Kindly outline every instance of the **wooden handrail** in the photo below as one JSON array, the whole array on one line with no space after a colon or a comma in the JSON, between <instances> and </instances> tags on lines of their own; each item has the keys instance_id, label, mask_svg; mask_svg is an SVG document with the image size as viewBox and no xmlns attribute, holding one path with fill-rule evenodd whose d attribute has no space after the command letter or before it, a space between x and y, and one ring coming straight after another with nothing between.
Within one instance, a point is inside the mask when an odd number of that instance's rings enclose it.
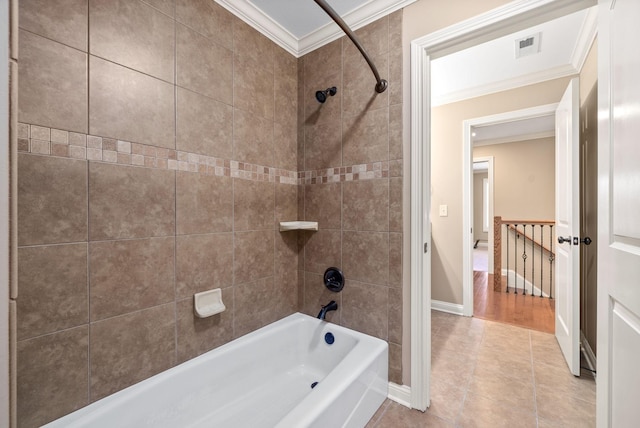
<instances>
[{"instance_id":1,"label":"wooden handrail","mask_svg":"<svg viewBox=\"0 0 640 428\"><path fill-rule=\"evenodd\" d=\"M551 225L555 225L555 221L547 220L505 220L501 219L501 224L522 224Z\"/></svg>"}]
</instances>

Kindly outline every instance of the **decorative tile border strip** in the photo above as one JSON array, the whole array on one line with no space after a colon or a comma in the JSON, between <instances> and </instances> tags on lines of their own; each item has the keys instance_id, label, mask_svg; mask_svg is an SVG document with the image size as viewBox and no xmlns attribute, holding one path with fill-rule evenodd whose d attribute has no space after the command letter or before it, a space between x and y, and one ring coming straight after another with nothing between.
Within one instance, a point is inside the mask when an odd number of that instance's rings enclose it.
<instances>
[{"instance_id":1,"label":"decorative tile border strip","mask_svg":"<svg viewBox=\"0 0 640 428\"><path fill-rule=\"evenodd\" d=\"M304 171L298 172L298 180L300 184L319 184L361 180L383 178L389 177L389 161L378 162L342 167L337 167L324 169Z\"/></svg>"},{"instance_id":2,"label":"decorative tile border strip","mask_svg":"<svg viewBox=\"0 0 640 428\"><path fill-rule=\"evenodd\" d=\"M292 171L209 156L108 138L61 130L23 123L19 123L18 134L18 151L46 155L152 168L165 169L239 178L257 181L265 181L289 184L298 184L297 171Z\"/></svg>"},{"instance_id":3,"label":"decorative tile border strip","mask_svg":"<svg viewBox=\"0 0 640 428\"><path fill-rule=\"evenodd\" d=\"M18 124L18 151L35 154L137 166L150 168L165 169L238 178L257 181L265 181L289 184L320 184L385 178L402 176L402 160L383 161L349 166L303 171L293 171L242 162L171 149L62 130L23 123Z\"/></svg>"}]
</instances>

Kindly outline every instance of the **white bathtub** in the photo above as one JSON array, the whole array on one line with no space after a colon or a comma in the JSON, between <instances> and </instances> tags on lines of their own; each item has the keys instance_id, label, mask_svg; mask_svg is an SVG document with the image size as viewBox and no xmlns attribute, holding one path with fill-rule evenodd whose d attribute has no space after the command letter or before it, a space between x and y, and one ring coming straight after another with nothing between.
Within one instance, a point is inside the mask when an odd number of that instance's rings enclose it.
<instances>
[{"instance_id":1,"label":"white bathtub","mask_svg":"<svg viewBox=\"0 0 640 428\"><path fill-rule=\"evenodd\" d=\"M382 340L301 314L296 313L207 353L114 394L50 423L45 427L89 427L93 428L134 427L230 427L234 428L281 427L363 427L386 398L388 385L388 344ZM325 342L325 333L332 333L336 341L330 345ZM319 383L312 389L313 382Z\"/></svg>"}]
</instances>

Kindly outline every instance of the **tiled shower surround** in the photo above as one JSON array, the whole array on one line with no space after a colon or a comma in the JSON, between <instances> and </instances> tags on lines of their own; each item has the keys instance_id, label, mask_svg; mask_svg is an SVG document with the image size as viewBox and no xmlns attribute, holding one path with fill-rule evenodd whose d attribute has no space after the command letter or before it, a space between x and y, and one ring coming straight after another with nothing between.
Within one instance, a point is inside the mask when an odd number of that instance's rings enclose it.
<instances>
[{"instance_id":1,"label":"tiled shower surround","mask_svg":"<svg viewBox=\"0 0 640 428\"><path fill-rule=\"evenodd\" d=\"M401 384L402 291L401 52L401 12L385 17L357 32L391 87L385 94L373 95L374 78L349 40L340 39L298 60L210 0L82 0L52 1L20 0L18 208L18 427L38 426L299 310L313 315L330 300L337 300L341 308L327 319L390 341L390 379ZM219 287L228 310L211 318L197 319L193 312L193 293ZM329 265L341 267L348 281L340 295L330 294L322 284L321 274ZM318 220L319 232L278 232L278 222L299 219ZM314 91L335 85L339 93L322 105L315 102Z\"/></svg>"}]
</instances>

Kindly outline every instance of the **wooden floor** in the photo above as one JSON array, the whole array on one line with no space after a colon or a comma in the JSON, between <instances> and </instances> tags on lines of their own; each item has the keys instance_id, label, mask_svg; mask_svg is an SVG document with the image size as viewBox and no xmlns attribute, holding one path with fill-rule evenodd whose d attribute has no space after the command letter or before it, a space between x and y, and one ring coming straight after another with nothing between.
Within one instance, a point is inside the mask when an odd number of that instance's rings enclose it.
<instances>
[{"instance_id":1,"label":"wooden floor","mask_svg":"<svg viewBox=\"0 0 640 428\"><path fill-rule=\"evenodd\" d=\"M474 316L479 318L496 321L531 329L554 334L555 328L555 300L535 296L493 291L493 274L482 272L474 271ZM505 278L503 277L503 291L506 287Z\"/></svg>"}]
</instances>

